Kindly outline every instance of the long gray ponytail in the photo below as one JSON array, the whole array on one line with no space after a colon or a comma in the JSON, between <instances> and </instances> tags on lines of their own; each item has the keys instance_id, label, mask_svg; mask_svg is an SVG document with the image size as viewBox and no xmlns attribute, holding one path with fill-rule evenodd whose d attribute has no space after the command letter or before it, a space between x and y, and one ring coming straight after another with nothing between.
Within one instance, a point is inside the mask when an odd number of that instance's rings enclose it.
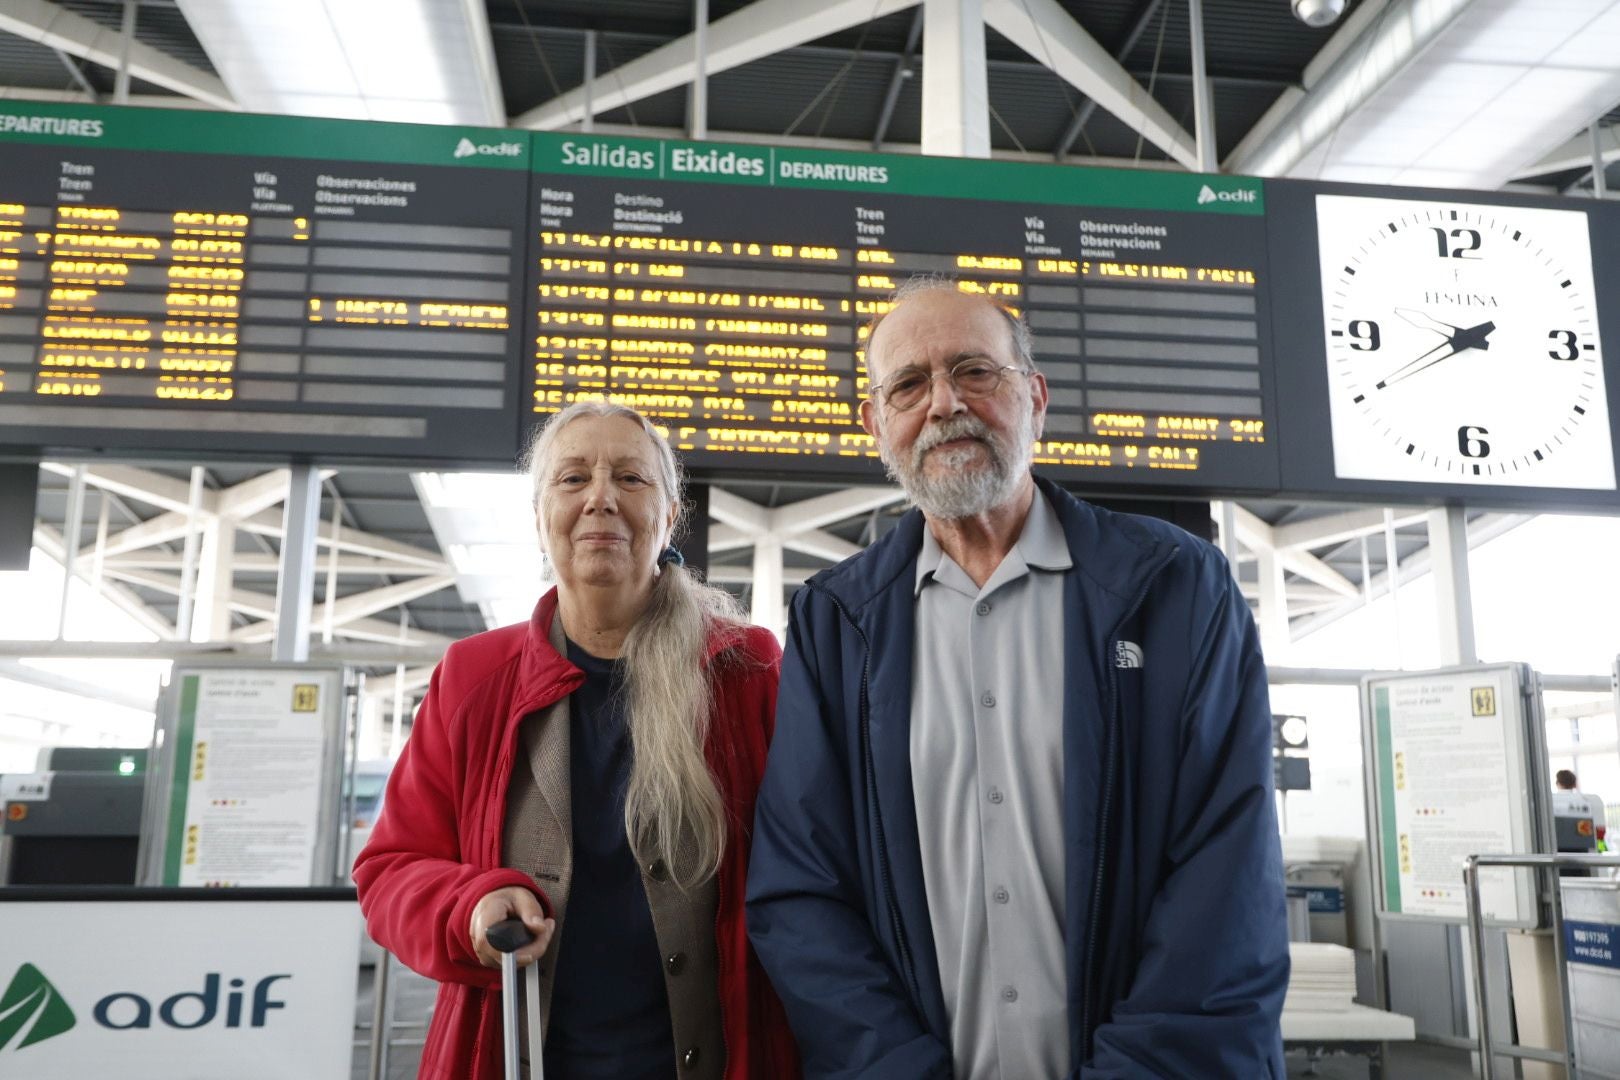
<instances>
[{"instance_id":1,"label":"long gray ponytail","mask_svg":"<svg viewBox=\"0 0 1620 1080\"><path fill-rule=\"evenodd\" d=\"M737 602L725 591L702 582L687 568L671 561L661 568L648 606L627 637L623 650L632 763L625 803L625 827L632 850L643 865L661 859L681 888L692 888L716 874L724 854L727 826L725 806L704 754L713 704L713 688L705 652L714 624L743 625L745 620ZM628 418L640 424L654 445L662 491L684 519L684 477L671 446L642 414L625 406L599 402L576 402L555 415L537 435L526 457L537 508L544 499L544 479L557 432L581 416ZM680 837L688 829L696 840L695 857L680 858Z\"/></svg>"}]
</instances>

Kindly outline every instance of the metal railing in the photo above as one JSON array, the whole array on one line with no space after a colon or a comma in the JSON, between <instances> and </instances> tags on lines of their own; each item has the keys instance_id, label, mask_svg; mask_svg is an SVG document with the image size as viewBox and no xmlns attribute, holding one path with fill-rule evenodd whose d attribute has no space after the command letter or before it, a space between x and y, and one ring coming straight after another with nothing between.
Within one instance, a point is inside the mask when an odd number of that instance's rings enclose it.
<instances>
[{"instance_id":1,"label":"metal railing","mask_svg":"<svg viewBox=\"0 0 1620 1080\"><path fill-rule=\"evenodd\" d=\"M1467 904L1468 924L1473 960L1473 979L1476 999L1477 1043L1482 1080L1497 1080L1496 1056L1562 1064L1571 1080L1580 1080L1580 1072L1574 1059L1573 1021L1564 952L1564 924L1561 892L1555 879L1550 891L1553 919L1552 932L1564 1023L1564 1051L1556 1051L1495 1042L1492 1037L1485 958L1485 927L1479 885L1479 868L1485 867L1530 868L1542 872L1567 868L1616 869L1620 864L1613 856L1590 854L1558 854L1554 855L1474 855L1466 857L1463 873Z\"/></svg>"}]
</instances>

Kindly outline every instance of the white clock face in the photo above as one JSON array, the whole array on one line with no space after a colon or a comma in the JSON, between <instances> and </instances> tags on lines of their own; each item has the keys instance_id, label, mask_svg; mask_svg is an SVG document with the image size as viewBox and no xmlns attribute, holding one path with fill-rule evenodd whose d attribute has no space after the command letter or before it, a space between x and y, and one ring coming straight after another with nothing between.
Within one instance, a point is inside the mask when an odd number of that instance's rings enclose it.
<instances>
[{"instance_id":1,"label":"white clock face","mask_svg":"<svg viewBox=\"0 0 1620 1080\"><path fill-rule=\"evenodd\" d=\"M1319 194L1317 212L1335 471L1340 478L1602 490L1615 489L1615 472L1585 212Z\"/></svg>"}]
</instances>

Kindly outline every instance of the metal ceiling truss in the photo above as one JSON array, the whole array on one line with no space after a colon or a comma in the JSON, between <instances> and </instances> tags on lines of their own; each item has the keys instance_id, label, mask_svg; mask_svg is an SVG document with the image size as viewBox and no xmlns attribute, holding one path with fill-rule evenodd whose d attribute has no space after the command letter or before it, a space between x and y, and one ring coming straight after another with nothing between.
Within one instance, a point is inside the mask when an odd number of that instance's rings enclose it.
<instances>
[{"instance_id":1,"label":"metal ceiling truss","mask_svg":"<svg viewBox=\"0 0 1620 1080\"><path fill-rule=\"evenodd\" d=\"M83 60L107 67L223 110L236 110L238 106L221 78L175 59L167 54L45 0L7 0L0 8L0 30ZM77 80L83 84L82 72Z\"/></svg>"},{"instance_id":2,"label":"metal ceiling truss","mask_svg":"<svg viewBox=\"0 0 1620 1080\"><path fill-rule=\"evenodd\" d=\"M1195 142L1145 88L1055 0L922 0L921 30L915 20L904 52L896 59L873 147L881 145L903 79L911 70L916 37L921 33L924 55L924 148L939 153L940 139L962 140L961 151L981 156L988 153L988 99L985 91L984 28L993 28L1052 71L1188 168L1198 166ZM841 0L812 6L790 0L759 0L704 27L706 54L701 64L695 54L696 34L682 36L514 118L513 126L544 130L561 128L692 82L916 6L919 0ZM946 63L926 61L944 52Z\"/></svg>"},{"instance_id":3,"label":"metal ceiling truss","mask_svg":"<svg viewBox=\"0 0 1620 1080\"><path fill-rule=\"evenodd\" d=\"M284 537L283 516L273 508L286 500L292 475L288 469L273 469L221 490L202 490L193 498L192 484L130 465L43 463L41 468L63 476L81 476L84 484L158 508L160 514L69 553L59 531L43 524L35 526L35 542L53 559L73 562L75 575L95 584L98 571L106 596L161 638L258 643L273 639L276 598L232 585L237 570L261 572L280 568L271 550L239 556L234 550L237 530L279 541ZM454 585L454 570L441 554L338 523L319 529L315 543L329 554L321 568L339 576L406 578L338 598L330 581L327 602L313 606L310 625L352 640L443 647L452 639L370 616ZM183 612L188 599L197 613L189 635L182 635L184 617L174 624L142 601L129 584L177 596ZM200 537L184 555L159 546ZM232 627L233 613L256 620L243 627Z\"/></svg>"}]
</instances>

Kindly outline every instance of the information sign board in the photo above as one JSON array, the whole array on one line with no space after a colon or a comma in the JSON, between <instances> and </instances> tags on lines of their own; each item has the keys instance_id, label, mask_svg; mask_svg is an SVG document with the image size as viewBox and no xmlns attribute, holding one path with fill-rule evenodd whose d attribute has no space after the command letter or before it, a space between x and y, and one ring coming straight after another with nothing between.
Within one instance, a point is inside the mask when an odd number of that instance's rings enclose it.
<instances>
[{"instance_id":1,"label":"information sign board","mask_svg":"<svg viewBox=\"0 0 1620 1080\"><path fill-rule=\"evenodd\" d=\"M332 881L337 788L345 712L344 684L340 668L269 667L176 668L163 701L161 763L147 774L156 793L142 827L150 852L143 860L143 880L150 884L217 887L325 885Z\"/></svg>"},{"instance_id":2,"label":"information sign board","mask_svg":"<svg viewBox=\"0 0 1620 1080\"><path fill-rule=\"evenodd\" d=\"M1535 781L1544 761L1539 695L1528 669L1514 664L1370 677L1363 682L1363 722L1370 833L1374 846L1379 912L1462 924L1468 917L1462 873L1465 858L1474 854L1533 854L1549 850L1545 813ZM1541 924L1538 894L1533 871L1484 868L1479 876L1483 915L1495 925L1531 927Z\"/></svg>"}]
</instances>

